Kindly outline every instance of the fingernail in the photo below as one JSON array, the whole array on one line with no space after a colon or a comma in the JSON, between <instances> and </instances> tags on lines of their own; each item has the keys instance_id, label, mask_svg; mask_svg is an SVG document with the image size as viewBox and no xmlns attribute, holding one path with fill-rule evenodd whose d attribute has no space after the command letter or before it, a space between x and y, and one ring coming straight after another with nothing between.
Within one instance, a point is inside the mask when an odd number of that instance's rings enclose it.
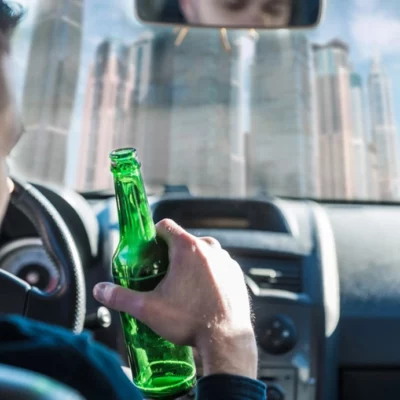
<instances>
[{"instance_id":1,"label":"fingernail","mask_svg":"<svg viewBox=\"0 0 400 400\"><path fill-rule=\"evenodd\" d=\"M106 297L106 291L110 288L110 284L106 283L100 283L95 286L93 290L93 294L96 300L102 303L105 301Z\"/></svg>"}]
</instances>

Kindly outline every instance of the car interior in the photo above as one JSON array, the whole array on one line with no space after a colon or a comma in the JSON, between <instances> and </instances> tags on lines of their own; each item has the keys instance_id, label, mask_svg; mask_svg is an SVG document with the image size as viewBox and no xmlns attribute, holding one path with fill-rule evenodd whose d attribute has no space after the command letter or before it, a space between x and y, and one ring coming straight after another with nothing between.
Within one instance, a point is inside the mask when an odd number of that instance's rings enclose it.
<instances>
[{"instance_id":1,"label":"car interior","mask_svg":"<svg viewBox=\"0 0 400 400\"><path fill-rule=\"evenodd\" d=\"M0 313L17 314L79 332L90 330L97 341L117 352L128 365L119 315L93 299L92 289L97 282L111 281L111 259L119 236L117 211L107 156L113 148L134 145L140 157L155 223L169 217L196 236L215 237L242 267L251 298L259 351L259 379L267 384L269 400L335 400L396 398L400 392L400 190L398 130L400 97L399 62L400 5L392 1L340 0L312 1L311 20L291 26L249 26L194 22L192 28L176 7L160 12L162 2L118 0L107 5L102 0L54 1L37 0L30 4L15 38L17 64L24 72L16 71L19 100L28 133L11 156L11 170L15 188L0 233ZM81 399L80 394L58 383L32 373L0 365L0 399ZM41 379L48 383L48 392L38 392L36 382ZM81 55L77 62L73 56L79 39ZM62 62L51 67L54 55L60 55ZM98 26L107 26L96 37ZM73 22L62 25L66 15ZM106 38L119 37L116 44ZM53 49L63 45L62 53Z\"/></svg>"}]
</instances>

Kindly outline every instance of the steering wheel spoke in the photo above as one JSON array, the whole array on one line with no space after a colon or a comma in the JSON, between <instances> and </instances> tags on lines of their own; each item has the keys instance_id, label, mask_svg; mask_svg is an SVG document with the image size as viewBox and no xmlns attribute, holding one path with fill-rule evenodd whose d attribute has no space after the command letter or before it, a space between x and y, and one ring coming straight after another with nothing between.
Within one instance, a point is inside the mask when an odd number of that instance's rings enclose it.
<instances>
[{"instance_id":1,"label":"steering wheel spoke","mask_svg":"<svg viewBox=\"0 0 400 400\"><path fill-rule=\"evenodd\" d=\"M52 324L54 325L65 326L65 320L73 320L74 316L74 310L70 305L68 291L61 291L51 295L44 293L33 286L29 293L28 298L26 303L25 316L32 319Z\"/></svg>"},{"instance_id":2,"label":"steering wheel spoke","mask_svg":"<svg viewBox=\"0 0 400 400\"><path fill-rule=\"evenodd\" d=\"M21 279L5 271L0 269L0 313L15 314L21 315L25 315L28 297L31 289L30 285Z\"/></svg>"}]
</instances>

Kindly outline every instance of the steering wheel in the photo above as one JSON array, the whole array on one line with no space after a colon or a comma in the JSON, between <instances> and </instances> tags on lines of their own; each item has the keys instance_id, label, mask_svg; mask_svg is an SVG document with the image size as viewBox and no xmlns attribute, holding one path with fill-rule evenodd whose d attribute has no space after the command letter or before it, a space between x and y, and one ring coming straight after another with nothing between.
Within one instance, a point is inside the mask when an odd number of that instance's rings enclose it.
<instances>
[{"instance_id":1,"label":"steering wheel","mask_svg":"<svg viewBox=\"0 0 400 400\"><path fill-rule=\"evenodd\" d=\"M11 204L26 216L34 226L39 235L45 251L61 275L57 287L49 293L44 293L21 279L1 269L0 263L0 313L15 314L23 315L29 318L68 328L77 334L83 330L86 308L86 290L82 264L76 244L67 226L56 209L39 190L27 183L14 179L15 189L11 196Z\"/></svg>"},{"instance_id":2,"label":"steering wheel","mask_svg":"<svg viewBox=\"0 0 400 400\"><path fill-rule=\"evenodd\" d=\"M83 397L73 390L47 377L32 372L17 368L8 366L0 365L0 400L83 400Z\"/></svg>"}]
</instances>

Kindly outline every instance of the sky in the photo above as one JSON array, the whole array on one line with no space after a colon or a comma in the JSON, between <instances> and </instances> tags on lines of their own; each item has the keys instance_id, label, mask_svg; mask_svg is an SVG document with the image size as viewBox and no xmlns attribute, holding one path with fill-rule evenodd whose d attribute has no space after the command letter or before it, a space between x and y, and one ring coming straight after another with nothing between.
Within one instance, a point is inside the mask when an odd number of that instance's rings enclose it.
<instances>
[{"instance_id":1,"label":"sky","mask_svg":"<svg viewBox=\"0 0 400 400\"><path fill-rule=\"evenodd\" d=\"M330 40L330 38L339 36L351 45L353 54L359 61L364 60L369 58L374 52L378 51L385 55L392 55L400 52L400 42L398 39L400 35L400 2L397 0L329 0L327 5L324 18L322 24L310 34L311 38L316 37L323 41Z\"/></svg>"},{"instance_id":2,"label":"sky","mask_svg":"<svg viewBox=\"0 0 400 400\"><path fill-rule=\"evenodd\" d=\"M400 0L327 0L327 7L322 24L317 28L307 33L311 42L324 43L335 38L341 39L350 46L350 60L356 72L360 73L366 86L372 56L377 55L381 57L383 66L388 76L392 79L394 96L394 106L400 134ZM82 34L81 67L78 85L74 117L71 128L69 146L70 155L76 154L76 148L79 144L79 138L86 85L87 78L96 47L106 36L122 42L131 43L143 28L134 20L133 0L86 0L84 8L84 21ZM21 100L25 73L27 65L30 43L30 39L33 29L35 17L35 10L38 0L19 0L27 9L27 13L14 38L15 81L19 100ZM68 179L72 183L77 162L72 158Z\"/></svg>"}]
</instances>

